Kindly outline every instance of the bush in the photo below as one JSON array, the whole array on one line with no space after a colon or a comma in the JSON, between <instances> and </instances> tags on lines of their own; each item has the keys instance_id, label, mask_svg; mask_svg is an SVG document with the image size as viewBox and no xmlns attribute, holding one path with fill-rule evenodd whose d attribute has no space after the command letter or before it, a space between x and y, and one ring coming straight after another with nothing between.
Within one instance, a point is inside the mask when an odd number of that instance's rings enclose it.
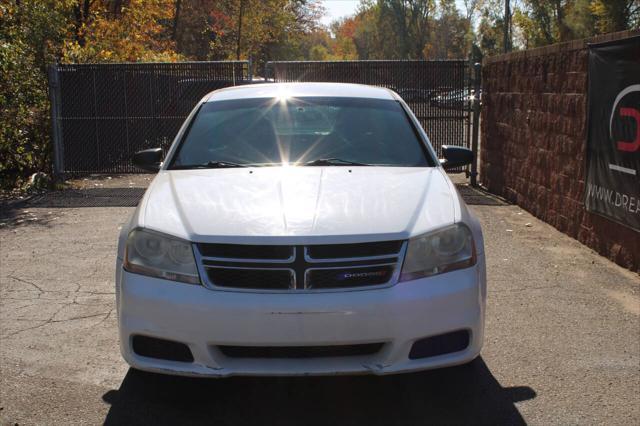
<instances>
[{"instance_id":1,"label":"bush","mask_svg":"<svg viewBox=\"0 0 640 426\"><path fill-rule=\"evenodd\" d=\"M32 0L19 2L3 2L0 6L0 73L1 77L0 82L0 186L4 188L14 187L31 174L40 171L50 173L51 146L50 141L50 125L46 65L55 61L54 51L50 47L59 43L65 27L63 17L58 9L59 2L39 1Z\"/></svg>"},{"instance_id":2,"label":"bush","mask_svg":"<svg viewBox=\"0 0 640 426\"><path fill-rule=\"evenodd\" d=\"M0 186L5 187L14 187L21 178L37 171L48 172L50 154L49 129L49 106L47 96L47 84L43 74L35 64L33 58L23 44L14 42L0 44L0 71L4 77L0 83Z\"/></svg>"}]
</instances>

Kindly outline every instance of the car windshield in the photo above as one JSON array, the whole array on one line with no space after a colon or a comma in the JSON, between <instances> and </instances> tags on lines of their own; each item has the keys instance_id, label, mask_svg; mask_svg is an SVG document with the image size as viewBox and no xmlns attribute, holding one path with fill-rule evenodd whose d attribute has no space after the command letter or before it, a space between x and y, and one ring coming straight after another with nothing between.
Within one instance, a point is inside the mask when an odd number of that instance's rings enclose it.
<instances>
[{"instance_id":1,"label":"car windshield","mask_svg":"<svg viewBox=\"0 0 640 426\"><path fill-rule=\"evenodd\" d=\"M394 100L336 97L302 97L284 99L272 98L229 100L204 103L193 120L170 165L169 169L180 169L202 167L231 167L271 165L347 166L356 165L409 166L423 167L433 165L402 106Z\"/></svg>"}]
</instances>

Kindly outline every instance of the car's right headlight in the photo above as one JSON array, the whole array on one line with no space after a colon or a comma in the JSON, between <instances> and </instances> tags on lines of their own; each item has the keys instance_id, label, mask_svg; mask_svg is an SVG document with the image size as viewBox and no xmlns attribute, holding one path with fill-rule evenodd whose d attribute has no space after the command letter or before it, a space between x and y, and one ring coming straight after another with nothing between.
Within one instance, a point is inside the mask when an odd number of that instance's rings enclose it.
<instances>
[{"instance_id":1,"label":"car's right headlight","mask_svg":"<svg viewBox=\"0 0 640 426\"><path fill-rule=\"evenodd\" d=\"M413 238L409 242L401 274L400 281L407 281L469 267L476 263L476 252L471 230L461 222L453 225Z\"/></svg>"},{"instance_id":2,"label":"car's right headlight","mask_svg":"<svg viewBox=\"0 0 640 426\"><path fill-rule=\"evenodd\" d=\"M133 273L192 284L200 284L200 280L191 243L180 239L152 231L141 229L134 229L127 238L123 265L125 270Z\"/></svg>"}]
</instances>

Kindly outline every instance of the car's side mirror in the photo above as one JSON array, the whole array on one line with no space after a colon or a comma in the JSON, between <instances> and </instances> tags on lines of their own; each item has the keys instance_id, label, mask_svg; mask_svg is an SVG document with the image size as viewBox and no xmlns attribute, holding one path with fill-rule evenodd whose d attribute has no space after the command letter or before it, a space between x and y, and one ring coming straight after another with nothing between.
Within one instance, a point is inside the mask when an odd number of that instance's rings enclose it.
<instances>
[{"instance_id":1,"label":"car's side mirror","mask_svg":"<svg viewBox=\"0 0 640 426\"><path fill-rule=\"evenodd\" d=\"M451 169L459 167L468 165L472 163L474 158L473 151L467 148L456 146L451 146L443 145L442 149L444 160L440 160L441 165L446 169Z\"/></svg>"},{"instance_id":2,"label":"car's side mirror","mask_svg":"<svg viewBox=\"0 0 640 426\"><path fill-rule=\"evenodd\" d=\"M158 171L162 163L163 153L161 148L152 148L136 152L133 157L133 163L135 166L145 170L152 171Z\"/></svg>"}]
</instances>

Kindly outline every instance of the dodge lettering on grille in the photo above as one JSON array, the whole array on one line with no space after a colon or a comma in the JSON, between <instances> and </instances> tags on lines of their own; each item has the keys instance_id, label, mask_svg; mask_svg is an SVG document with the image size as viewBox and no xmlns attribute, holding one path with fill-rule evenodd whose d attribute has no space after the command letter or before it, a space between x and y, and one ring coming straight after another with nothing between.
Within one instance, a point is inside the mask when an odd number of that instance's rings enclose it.
<instances>
[{"instance_id":1,"label":"dodge lettering on grille","mask_svg":"<svg viewBox=\"0 0 640 426\"><path fill-rule=\"evenodd\" d=\"M387 271L371 271L369 272L346 273L342 273L338 275L339 280L340 279L350 279L357 278L378 277L382 277L387 275Z\"/></svg>"}]
</instances>

